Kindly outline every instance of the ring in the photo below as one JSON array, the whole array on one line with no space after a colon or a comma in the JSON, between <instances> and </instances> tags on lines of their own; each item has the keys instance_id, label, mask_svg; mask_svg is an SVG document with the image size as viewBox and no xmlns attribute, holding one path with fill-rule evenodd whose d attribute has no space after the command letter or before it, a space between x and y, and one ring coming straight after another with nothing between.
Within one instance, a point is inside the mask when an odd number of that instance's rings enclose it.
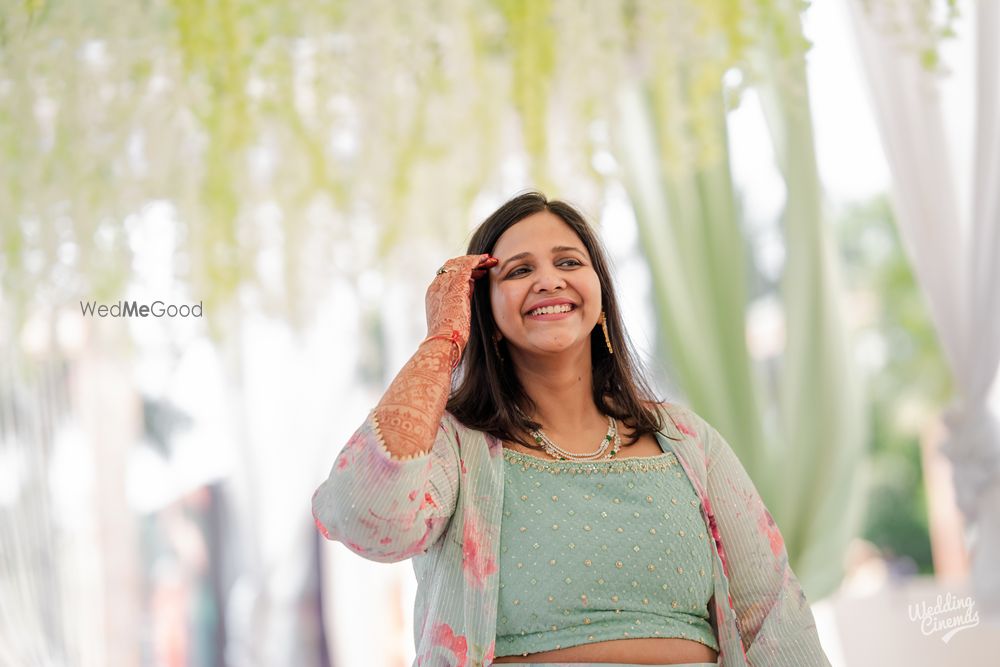
<instances>
[{"instance_id":1,"label":"ring","mask_svg":"<svg viewBox=\"0 0 1000 667\"><path fill-rule=\"evenodd\" d=\"M444 266L443 266L437 270L436 275L441 275L447 272L452 271L455 269L448 268Z\"/></svg>"}]
</instances>

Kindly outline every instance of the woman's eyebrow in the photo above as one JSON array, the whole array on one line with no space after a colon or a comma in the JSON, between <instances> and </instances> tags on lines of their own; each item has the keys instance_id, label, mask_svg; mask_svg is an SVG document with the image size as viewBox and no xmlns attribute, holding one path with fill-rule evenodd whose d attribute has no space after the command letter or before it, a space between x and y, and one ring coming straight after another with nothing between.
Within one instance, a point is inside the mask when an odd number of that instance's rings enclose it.
<instances>
[{"instance_id":1,"label":"woman's eyebrow","mask_svg":"<svg viewBox=\"0 0 1000 667\"><path fill-rule=\"evenodd\" d=\"M512 256L499 265L498 272L502 271L504 267L507 263L532 256L532 253L525 251ZM583 251L573 246L566 246L558 245L551 248L551 253L555 254L560 252L573 251L583 255Z\"/></svg>"}]
</instances>

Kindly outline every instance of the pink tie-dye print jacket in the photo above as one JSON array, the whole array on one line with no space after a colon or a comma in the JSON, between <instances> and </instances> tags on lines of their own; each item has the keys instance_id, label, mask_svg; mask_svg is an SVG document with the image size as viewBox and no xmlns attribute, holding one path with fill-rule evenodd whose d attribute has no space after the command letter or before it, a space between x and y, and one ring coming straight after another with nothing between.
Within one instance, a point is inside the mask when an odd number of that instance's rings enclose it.
<instances>
[{"instance_id":1,"label":"pink tie-dye print jacket","mask_svg":"<svg viewBox=\"0 0 1000 667\"><path fill-rule=\"evenodd\" d=\"M498 597L498 559L504 471L501 443L490 435L467 428L446 411L432 449L426 456L406 461L391 460L380 439L373 411L339 454L328 477L313 495L312 508L318 530L329 539L337 540L365 558L382 562L395 562L412 557L418 585L414 622L417 666L479 667L493 663ZM788 562L782 537L742 465L718 432L688 408L664 403L665 428L656 436L663 450L674 452L701 499L701 511L713 541L714 609L710 609L720 645L719 666L808 667L829 664L819 642L810 607Z\"/></svg>"}]
</instances>

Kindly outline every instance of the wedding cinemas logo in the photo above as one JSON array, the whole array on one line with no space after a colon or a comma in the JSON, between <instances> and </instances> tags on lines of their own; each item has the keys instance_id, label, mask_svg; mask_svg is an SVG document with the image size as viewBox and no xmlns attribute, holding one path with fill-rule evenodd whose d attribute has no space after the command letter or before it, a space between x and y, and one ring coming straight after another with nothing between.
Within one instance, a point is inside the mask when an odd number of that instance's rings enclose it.
<instances>
[{"instance_id":1,"label":"wedding cinemas logo","mask_svg":"<svg viewBox=\"0 0 1000 667\"><path fill-rule=\"evenodd\" d=\"M167 304L162 301L158 300L148 304L135 301L120 301L111 305L80 301L81 311L84 317L110 317L114 318L133 317L195 317L203 317L203 308L201 300L196 305L182 304Z\"/></svg>"},{"instance_id":2,"label":"wedding cinemas logo","mask_svg":"<svg viewBox=\"0 0 1000 667\"><path fill-rule=\"evenodd\" d=\"M919 622L922 635L929 636L943 632L941 639L944 643L948 643L954 635L962 630L971 628L979 625L979 613L974 609L975 601L971 596L960 598L949 593L945 596L937 595L935 604L929 605L925 600L917 604L908 604L908 611L909 619L914 622Z\"/></svg>"}]
</instances>

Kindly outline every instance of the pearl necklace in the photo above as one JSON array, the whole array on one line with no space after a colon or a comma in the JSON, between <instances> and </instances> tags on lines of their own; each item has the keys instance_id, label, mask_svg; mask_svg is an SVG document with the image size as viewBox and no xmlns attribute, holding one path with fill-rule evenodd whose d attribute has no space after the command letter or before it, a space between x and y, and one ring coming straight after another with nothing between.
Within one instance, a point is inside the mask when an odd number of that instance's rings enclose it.
<instances>
[{"instance_id":1,"label":"pearl necklace","mask_svg":"<svg viewBox=\"0 0 1000 667\"><path fill-rule=\"evenodd\" d=\"M619 452L621 441L617 429L617 424L613 417L609 416L609 429L596 450L590 453L578 454L565 450L557 445L539 429L530 431L530 433L538 445L542 446L545 452L557 460L582 461L591 461L611 459ZM613 442L613 447L608 451L609 446Z\"/></svg>"}]
</instances>

